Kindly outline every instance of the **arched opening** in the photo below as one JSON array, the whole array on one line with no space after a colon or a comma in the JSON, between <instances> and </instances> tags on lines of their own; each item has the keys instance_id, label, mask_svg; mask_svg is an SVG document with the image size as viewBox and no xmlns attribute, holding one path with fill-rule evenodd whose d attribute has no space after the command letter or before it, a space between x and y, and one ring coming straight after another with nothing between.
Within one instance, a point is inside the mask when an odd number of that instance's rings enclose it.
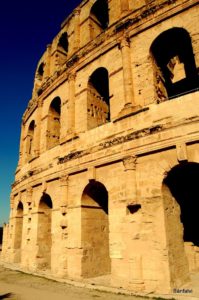
<instances>
[{"instance_id":1,"label":"arched opening","mask_svg":"<svg viewBox=\"0 0 199 300\"><path fill-rule=\"evenodd\" d=\"M15 257L15 262L20 262L21 260L21 254L22 242L23 224L23 212L24 210L23 205L21 201L19 201L16 212L15 223L14 247L16 256Z\"/></svg>"},{"instance_id":2,"label":"arched opening","mask_svg":"<svg viewBox=\"0 0 199 300\"><path fill-rule=\"evenodd\" d=\"M59 39L58 46L60 51L61 50L67 53L68 51L69 44L68 41L68 36L67 32L64 32Z\"/></svg>"},{"instance_id":3,"label":"arched opening","mask_svg":"<svg viewBox=\"0 0 199 300\"><path fill-rule=\"evenodd\" d=\"M43 93L42 92L41 86L44 78L45 68L45 63L43 62L41 62L38 67L36 71L35 78L35 82L34 87L35 91L37 94L37 96L39 96Z\"/></svg>"},{"instance_id":4,"label":"arched opening","mask_svg":"<svg viewBox=\"0 0 199 300\"><path fill-rule=\"evenodd\" d=\"M69 47L68 36L67 32L63 32L58 41L57 47L56 51L54 51L52 59L54 62L54 70L55 72L59 72L60 68L65 62L67 58L68 52Z\"/></svg>"},{"instance_id":5,"label":"arched opening","mask_svg":"<svg viewBox=\"0 0 199 300\"><path fill-rule=\"evenodd\" d=\"M87 106L88 114L88 129L91 129L110 121L110 114L109 93L109 78L108 71L104 68L102 67L95 70L90 77L88 83L88 108Z\"/></svg>"},{"instance_id":6,"label":"arched opening","mask_svg":"<svg viewBox=\"0 0 199 300\"><path fill-rule=\"evenodd\" d=\"M191 39L188 32L184 29L175 27L160 34L154 41L151 46L151 52L154 59L154 71L155 85L157 97L160 102L167 98L173 98L179 96L177 95L188 93L198 88L199 86L199 80L192 47Z\"/></svg>"},{"instance_id":7,"label":"arched opening","mask_svg":"<svg viewBox=\"0 0 199 300\"><path fill-rule=\"evenodd\" d=\"M44 68L45 64L42 62L39 66L37 72L37 78L40 80L42 80L44 72Z\"/></svg>"},{"instance_id":8,"label":"arched opening","mask_svg":"<svg viewBox=\"0 0 199 300\"><path fill-rule=\"evenodd\" d=\"M93 277L108 274L110 271L109 241L109 230L108 207L108 193L105 187L102 183L92 180L85 188L82 195L82 246L84 250L84 256L82 260L82 277Z\"/></svg>"},{"instance_id":9,"label":"arched opening","mask_svg":"<svg viewBox=\"0 0 199 300\"><path fill-rule=\"evenodd\" d=\"M48 116L47 133L47 149L49 149L59 144L60 134L60 123L61 105L61 101L59 97L55 97L57 98L54 98L50 105L49 110Z\"/></svg>"},{"instance_id":10,"label":"arched opening","mask_svg":"<svg viewBox=\"0 0 199 300\"><path fill-rule=\"evenodd\" d=\"M198 185L199 171L199 163L187 162L176 166L169 171L166 178L164 179L164 183L169 189L172 195L180 207L180 220L183 226L182 239L185 245L185 249L189 263L189 267L191 270L199 268L199 263L195 263L198 261L199 257L198 252L199 254L199 220L198 216L199 206L199 189ZM176 227L171 230L176 230Z\"/></svg>"},{"instance_id":11,"label":"arched opening","mask_svg":"<svg viewBox=\"0 0 199 300\"><path fill-rule=\"evenodd\" d=\"M50 269L51 265L51 248L52 244L51 229L52 210L53 206L51 198L48 194L44 193L43 193L42 197L41 197L39 205L38 218L37 240L38 248L37 259L37 263L38 269Z\"/></svg>"},{"instance_id":12,"label":"arched opening","mask_svg":"<svg viewBox=\"0 0 199 300\"><path fill-rule=\"evenodd\" d=\"M90 11L90 31L91 39L93 39L95 37L108 27L109 21L108 0L97 0L93 5Z\"/></svg>"},{"instance_id":13,"label":"arched opening","mask_svg":"<svg viewBox=\"0 0 199 300\"><path fill-rule=\"evenodd\" d=\"M35 126L35 122L36 121L32 120L28 128L28 131L26 139L26 146L27 160L29 160L33 158L34 156L34 138Z\"/></svg>"}]
</instances>

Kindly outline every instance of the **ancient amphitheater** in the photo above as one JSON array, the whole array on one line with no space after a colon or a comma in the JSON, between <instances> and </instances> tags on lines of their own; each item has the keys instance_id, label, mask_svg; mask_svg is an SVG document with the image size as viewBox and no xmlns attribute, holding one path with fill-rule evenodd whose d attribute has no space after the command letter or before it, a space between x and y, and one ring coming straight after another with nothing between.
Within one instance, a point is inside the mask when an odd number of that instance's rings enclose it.
<instances>
[{"instance_id":1,"label":"ancient amphitheater","mask_svg":"<svg viewBox=\"0 0 199 300\"><path fill-rule=\"evenodd\" d=\"M84 0L62 24L60 30L39 61L36 71L32 96L22 119L20 155L11 194L11 210L9 224L5 225L2 259L17 266L26 271L47 273L57 277L77 280L105 277L111 287L120 287L137 292L147 292L166 293L185 284L189 280L190 272L199 270L199 220L198 216L199 172L199 76L199 8L197 0Z\"/></svg>"}]
</instances>

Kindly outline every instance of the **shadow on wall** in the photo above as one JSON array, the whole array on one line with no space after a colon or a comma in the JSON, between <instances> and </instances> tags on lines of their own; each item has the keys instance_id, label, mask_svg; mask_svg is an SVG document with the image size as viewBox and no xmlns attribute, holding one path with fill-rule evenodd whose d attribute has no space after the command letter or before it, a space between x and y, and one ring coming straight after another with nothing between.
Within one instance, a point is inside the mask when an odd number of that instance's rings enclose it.
<instances>
[{"instance_id":1,"label":"shadow on wall","mask_svg":"<svg viewBox=\"0 0 199 300\"><path fill-rule=\"evenodd\" d=\"M0 299L6 299L11 297L14 295L12 293L8 293L6 294L0 295Z\"/></svg>"},{"instance_id":2,"label":"shadow on wall","mask_svg":"<svg viewBox=\"0 0 199 300\"><path fill-rule=\"evenodd\" d=\"M2 244L2 240L3 232L3 227L0 227L0 244Z\"/></svg>"},{"instance_id":3,"label":"shadow on wall","mask_svg":"<svg viewBox=\"0 0 199 300\"><path fill-rule=\"evenodd\" d=\"M199 206L198 196L199 190L198 186L199 170L199 164L194 162L185 162L172 168L165 179L164 182L169 188L173 196L176 200L180 206L181 210L181 221L184 227L184 242L192 242L194 246L199 246L199 233L198 229L199 225L199 220L198 216Z\"/></svg>"},{"instance_id":4,"label":"shadow on wall","mask_svg":"<svg viewBox=\"0 0 199 300\"><path fill-rule=\"evenodd\" d=\"M0 251L2 250L2 246L3 232L3 227L0 227Z\"/></svg>"}]
</instances>

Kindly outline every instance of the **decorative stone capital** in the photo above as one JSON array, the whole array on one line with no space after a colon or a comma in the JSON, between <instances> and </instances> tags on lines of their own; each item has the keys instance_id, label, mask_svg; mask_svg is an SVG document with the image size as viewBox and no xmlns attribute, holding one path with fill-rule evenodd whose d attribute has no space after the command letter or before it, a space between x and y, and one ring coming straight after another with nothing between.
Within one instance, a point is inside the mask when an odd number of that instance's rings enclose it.
<instances>
[{"instance_id":1,"label":"decorative stone capital","mask_svg":"<svg viewBox=\"0 0 199 300\"><path fill-rule=\"evenodd\" d=\"M39 99L37 103L38 103L38 106L39 108L43 106L43 99Z\"/></svg>"},{"instance_id":2,"label":"decorative stone capital","mask_svg":"<svg viewBox=\"0 0 199 300\"><path fill-rule=\"evenodd\" d=\"M136 170L137 157L135 156L129 156L123 159L123 163L125 171L132 170Z\"/></svg>"},{"instance_id":3,"label":"decorative stone capital","mask_svg":"<svg viewBox=\"0 0 199 300\"><path fill-rule=\"evenodd\" d=\"M125 47L128 47L129 49L130 45L130 41L128 36L126 35L124 36L123 36L118 39L118 43L119 49L121 49Z\"/></svg>"},{"instance_id":4,"label":"decorative stone capital","mask_svg":"<svg viewBox=\"0 0 199 300\"><path fill-rule=\"evenodd\" d=\"M69 82L74 81L75 81L76 77L76 73L70 73L68 76L68 80Z\"/></svg>"},{"instance_id":5,"label":"decorative stone capital","mask_svg":"<svg viewBox=\"0 0 199 300\"><path fill-rule=\"evenodd\" d=\"M81 11L81 10L78 6L73 12L73 13L75 16L79 16Z\"/></svg>"},{"instance_id":6,"label":"decorative stone capital","mask_svg":"<svg viewBox=\"0 0 199 300\"><path fill-rule=\"evenodd\" d=\"M69 176L67 175L62 175L59 180L60 180L60 185L62 186L65 185L63 186L68 186L68 184Z\"/></svg>"}]
</instances>

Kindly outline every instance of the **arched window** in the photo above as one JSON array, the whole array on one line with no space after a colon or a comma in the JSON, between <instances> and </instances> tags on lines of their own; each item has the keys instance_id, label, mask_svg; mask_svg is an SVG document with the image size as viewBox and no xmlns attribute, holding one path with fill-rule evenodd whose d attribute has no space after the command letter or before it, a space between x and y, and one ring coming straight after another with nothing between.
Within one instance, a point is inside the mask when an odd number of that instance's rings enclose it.
<instances>
[{"instance_id":1,"label":"arched window","mask_svg":"<svg viewBox=\"0 0 199 300\"><path fill-rule=\"evenodd\" d=\"M23 217L23 204L20 200L17 207L17 217Z\"/></svg>"},{"instance_id":2,"label":"arched window","mask_svg":"<svg viewBox=\"0 0 199 300\"><path fill-rule=\"evenodd\" d=\"M93 38L99 34L108 27L109 21L108 2L107 0L97 0L93 5L90 12L90 27L91 39Z\"/></svg>"},{"instance_id":3,"label":"arched window","mask_svg":"<svg viewBox=\"0 0 199 300\"><path fill-rule=\"evenodd\" d=\"M85 251L85 255L82 261L82 277L92 277L106 274L110 272L110 266L109 243L109 231L108 208L108 192L103 184L95 180L91 180L89 184L85 188L83 192L81 201L82 211L82 246Z\"/></svg>"},{"instance_id":4,"label":"arched window","mask_svg":"<svg viewBox=\"0 0 199 300\"><path fill-rule=\"evenodd\" d=\"M44 66L45 66L43 62L39 65L37 72L37 78L40 80L42 80L44 72Z\"/></svg>"},{"instance_id":5,"label":"arched window","mask_svg":"<svg viewBox=\"0 0 199 300\"><path fill-rule=\"evenodd\" d=\"M59 38L56 51L55 50L53 54L54 66L54 71L59 71L61 65L63 65L67 58L69 45L68 40L68 36L67 32L64 32Z\"/></svg>"},{"instance_id":6,"label":"arched window","mask_svg":"<svg viewBox=\"0 0 199 300\"><path fill-rule=\"evenodd\" d=\"M26 146L27 160L29 160L34 157L34 138L35 126L35 122L36 121L32 120L29 126L27 135L26 140Z\"/></svg>"},{"instance_id":7,"label":"arched window","mask_svg":"<svg viewBox=\"0 0 199 300\"><path fill-rule=\"evenodd\" d=\"M37 96L40 96L42 94L42 90L41 87L44 77L45 67L45 63L43 62L41 62L38 67L36 71L35 78L34 86L34 90L37 94Z\"/></svg>"},{"instance_id":8,"label":"arched window","mask_svg":"<svg viewBox=\"0 0 199 300\"><path fill-rule=\"evenodd\" d=\"M64 51L66 54L68 51L69 44L68 41L68 36L67 32L64 32L59 39L58 45L59 49L60 50Z\"/></svg>"},{"instance_id":9,"label":"arched window","mask_svg":"<svg viewBox=\"0 0 199 300\"><path fill-rule=\"evenodd\" d=\"M47 209L52 209L53 206L51 198L48 194L44 193L41 198L40 201L39 206L39 210L45 211L46 209L49 210Z\"/></svg>"},{"instance_id":10,"label":"arched window","mask_svg":"<svg viewBox=\"0 0 199 300\"><path fill-rule=\"evenodd\" d=\"M110 121L110 114L109 93L109 80L108 71L104 68L101 67L94 71L90 77L88 83L88 129L91 129L101 125L109 121Z\"/></svg>"},{"instance_id":11,"label":"arched window","mask_svg":"<svg viewBox=\"0 0 199 300\"><path fill-rule=\"evenodd\" d=\"M171 98L176 97L182 94L191 92L193 90L199 87L199 82L198 77L192 46L191 39L188 32L184 29L175 27L164 32L159 35L154 41L151 46L151 52L154 59L155 79L155 84L157 97L160 102L167 98Z\"/></svg>"},{"instance_id":12,"label":"arched window","mask_svg":"<svg viewBox=\"0 0 199 300\"><path fill-rule=\"evenodd\" d=\"M57 98L54 98L50 105L49 110L48 116L47 133L47 149L49 149L59 144L60 134L60 123L61 105L61 101L59 97L55 97Z\"/></svg>"}]
</instances>

